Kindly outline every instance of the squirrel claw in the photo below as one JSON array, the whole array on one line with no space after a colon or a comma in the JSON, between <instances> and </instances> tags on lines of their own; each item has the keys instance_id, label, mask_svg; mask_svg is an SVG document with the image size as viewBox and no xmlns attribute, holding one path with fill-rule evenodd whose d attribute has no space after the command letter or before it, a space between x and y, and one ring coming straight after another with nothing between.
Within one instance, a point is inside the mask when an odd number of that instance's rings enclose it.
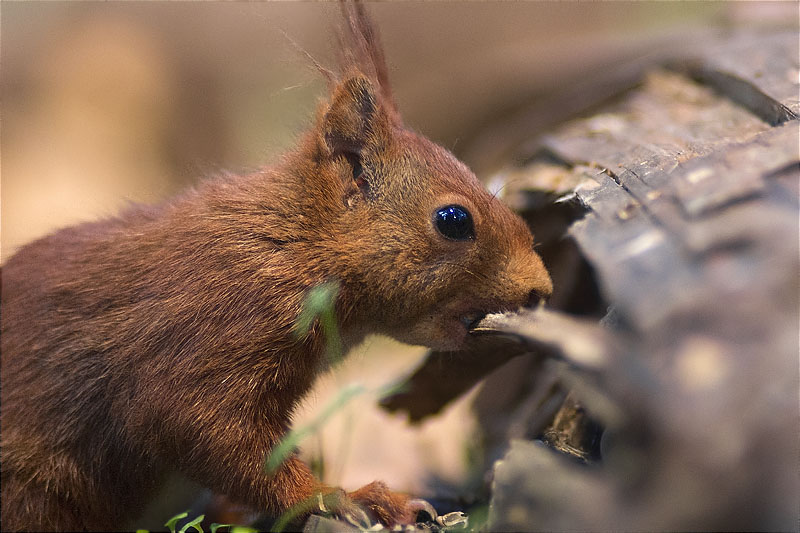
<instances>
[{"instance_id":1,"label":"squirrel claw","mask_svg":"<svg viewBox=\"0 0 800 533\"><path fill-rule=\"evenodd\" d=\"M321 493L317 494L318 500L318 511L325 513L330 513L360 529L368 529L374 524L366 512L342 490L338 490L324 495Z\"/></svg>"},{"instance_id":2,"label":"squirrel claw","mask_svg":"<svg viewBox=\"0 0 800 533\"><path fill-rule=\"evenodd\" d=\"M408 501L407 506L408 510L416 511L416 513L423 512L429 515L431 521L435 521L438 516L438 514L434 507L428 502L423 499L413 499Z\"/></svg>"},{"instance_id":3,"label":"squirrel claw","mask_svg":"<svg viewBox=\"0 0 800 533\"><path fill-rule=\"evenodd\" d=\"M373 524L366 513L362 509L358 508L354 510L355 516L350 512L345 512L342 517L346 521L356 527L363 530L368 530L372 528Z\"/></svg>"}]
</instances>

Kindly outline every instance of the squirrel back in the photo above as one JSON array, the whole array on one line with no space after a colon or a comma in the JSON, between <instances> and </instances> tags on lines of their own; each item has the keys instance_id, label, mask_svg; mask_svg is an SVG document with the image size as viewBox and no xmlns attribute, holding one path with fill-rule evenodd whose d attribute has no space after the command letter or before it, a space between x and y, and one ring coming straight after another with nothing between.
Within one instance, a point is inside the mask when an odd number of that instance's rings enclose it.
<instances>
[{"instance_id":1,"label":"squirrel back","mask_svg":"<svg viewBox=\"0 0 800 533\"><path fill-rule=\"evenodd\" d=\"M114 218L65 228L26 246L8 260L2 270L2 512L4 529L50 530L109 529L136 515L170 469L177 469L214 490L253 507L279 513L318 494L333 494L294 456L277 473L264 473L264 458L289 428L291 413L325 363L325 340L317 323L300 338L294 328L309 289L331 280L340 286L334 308L346 349L370 333L381 333L411 343L454 351L464 344L470 325L486 313L518 308L550 294L552 284L523 221L483 188L473 174L448 151L404 127L393 101L382 50L361 4L346 3L341 73L329 76L331 96L320 108L313 126L277 164L247 175L232 175L210 180L161 205L133 207ZM353 501L388 524L412 521L413 500L374 484L337 501L345 511Z\"/></svg>"}]
</instances>

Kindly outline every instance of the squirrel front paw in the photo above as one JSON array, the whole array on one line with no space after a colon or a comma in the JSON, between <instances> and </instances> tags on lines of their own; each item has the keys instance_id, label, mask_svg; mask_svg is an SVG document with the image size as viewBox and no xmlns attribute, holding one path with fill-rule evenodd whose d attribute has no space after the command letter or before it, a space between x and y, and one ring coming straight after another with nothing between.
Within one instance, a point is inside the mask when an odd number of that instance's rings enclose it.
<instances>
[{"instance_id":1,"label":"squirrel front paw","mask_svg":"<svg viewBox=\"0 0 800 533\"><path fill-rule=\"evenodd\" d=\"M435 520L437 516L435 509L425 500L412 498L408 495L390 490L383 482L375 481L357 490L347 494L348 499L352 500L368 512L371 518L378 521L387 526L415 524L417 520L417 516L420 511L424 511L430 516L430 520Z\"/></svg>"},{"instance_id":2,"label":"squirrel front paw","mask_svg":"<svg viewBox=\"0 0 800 533\"><path fill-rule=\"evenodd\" d=\"M348 493L341 489L334 489L328 492L317 492L315 506L316 512L329 513L362 529L369 529L377 522L389 527L397 525L412 525L416 523L418 514L423 511L429 515L429 520L434 521L438 515L432 505L425 500L412 498L408 495L390 490L385 483L376 481L357 490Z\"/></svg>"}]
</instances>

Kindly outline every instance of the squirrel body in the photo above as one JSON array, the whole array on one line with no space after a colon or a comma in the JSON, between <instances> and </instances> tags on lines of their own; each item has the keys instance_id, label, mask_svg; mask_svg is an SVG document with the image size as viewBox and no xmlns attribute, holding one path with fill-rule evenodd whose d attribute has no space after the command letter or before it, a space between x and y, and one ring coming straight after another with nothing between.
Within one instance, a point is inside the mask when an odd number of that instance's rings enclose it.
<instances>
[{"instance_id":1,"label":"squirrel body","mask_svg":"<svg viewBox=\"0 0 800 533\"><path fill-rule=\"evenodd\" d=\"M317 324L299 338L294 328L309 288L332 280L340 285L334 309L346 351L372 332L439 349L457 350L467 338L469 323L488 312L514 309L551 292L551 284L525 223L487 192L464 165L442 148L404 127L393 103L379 44L361 4L344 4L349 40L341 75L332 81L331 99L320 108L314 127L275 165L250 174L211 179L160 206L134 206L116 217L63 229L23 247L2 267L2 525L4 530L111 530L138 514L169 471L178 470L231 499L276 513L335 490L316 481L307 466L292 455L275 473L265 473L264 458L289 429L291 413L325 365L326 341ZM387 524L414 522L414 501L377 483L338 499L343 511L358 504Z\"/></svg>"}]
</instances>

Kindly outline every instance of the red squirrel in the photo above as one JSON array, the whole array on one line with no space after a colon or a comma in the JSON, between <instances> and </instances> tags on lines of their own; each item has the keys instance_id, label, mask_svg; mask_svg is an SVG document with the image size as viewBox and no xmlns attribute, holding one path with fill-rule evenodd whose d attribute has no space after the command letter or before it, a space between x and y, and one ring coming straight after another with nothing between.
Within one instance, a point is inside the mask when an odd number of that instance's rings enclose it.
<instances>
[{"instance_id":1,"label":"red squirrel","mask_svg":"<svg viewBox=\"0 0 800 533\"><path fill-rule=\"evenodd\" d=\"M309 289L326 282L338 282L335 313L345 349L373 333L442 350L458 350L468 337L470 325L487 313L515 309L551 294L551 281L524 222L484 189L470 170L446 150L404 126L391 94L381 46L362 5L346 3L342 63L337 74L328 73L331 90L309 131L275 164L250 174L213 178L158 206L133 206L115 217L62 229L23 247L2 266L2 527L6 530L111 530L138 514L170 471L179 471L232 500L276 514L324 495L336 494L333 512L364 509L386 525L413 523L419 501L377 482L350 493L324 485L293 455L275 472L265 471L265 458L288 430L293 409L325 366L326 342L318 324L299 338L294 327Z\"/></svg>"}]
</instances>

